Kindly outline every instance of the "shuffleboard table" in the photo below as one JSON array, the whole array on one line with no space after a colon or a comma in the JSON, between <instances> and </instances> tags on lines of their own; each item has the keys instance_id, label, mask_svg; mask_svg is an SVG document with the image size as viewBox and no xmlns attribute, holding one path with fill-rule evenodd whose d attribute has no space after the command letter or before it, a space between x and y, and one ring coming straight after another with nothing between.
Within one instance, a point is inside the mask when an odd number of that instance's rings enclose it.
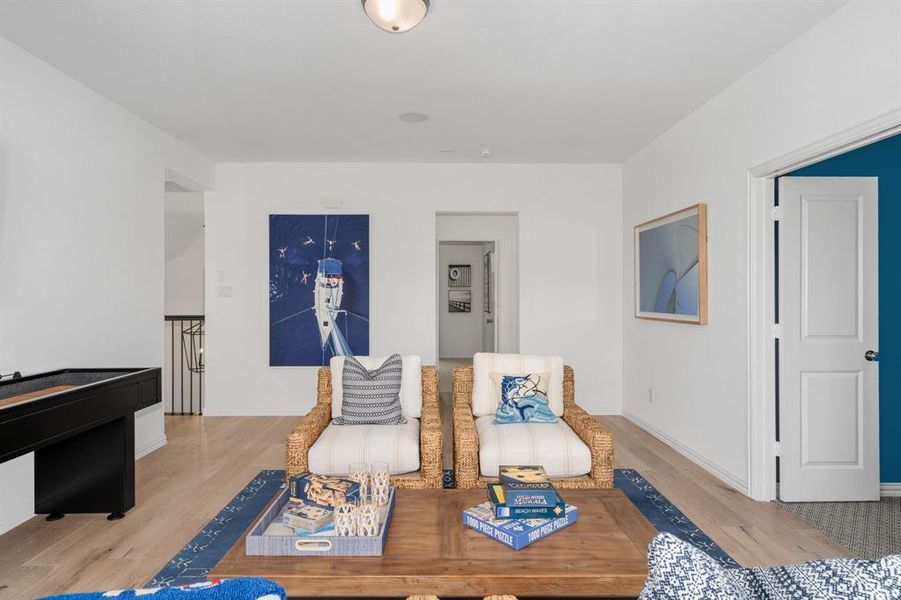
<instances>
[{"instance_id":1,"label":"shuffleboard table","mask_svg":"<svg viewBox=\"0 0 901 600\"><path fill-rule=\"evenodd\" d=\"M0 463L31 452L35 452L35 513L48 515L47 520L61 519L66 513L107 513L110 520L121 518L135 504L134 463L134 412L161 402L161 372L159 368L139 369L108 368L104 369L66 369L22 377L0 382Z\"/></svg>"}]
</instances>

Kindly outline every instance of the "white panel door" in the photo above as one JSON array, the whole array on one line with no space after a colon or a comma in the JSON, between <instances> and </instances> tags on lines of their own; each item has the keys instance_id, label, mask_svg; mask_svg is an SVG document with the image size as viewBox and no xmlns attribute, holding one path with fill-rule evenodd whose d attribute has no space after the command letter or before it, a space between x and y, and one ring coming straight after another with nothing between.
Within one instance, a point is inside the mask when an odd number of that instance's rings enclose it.
<instances>
[{"instance_id":1,"label":"white panel door","mask_svg":"<svg viewBox=\"0 0 901 600\"><path fill-rule=\"evenodd\" d=\"M779 241L780 263L780 400L780 498L785 501L844 501L879 500L878 365L878 262L877 234L878 188L876 178L851 178L782 177L779 181L779 202L782 209Z\"/></svg>"}]
</instances>

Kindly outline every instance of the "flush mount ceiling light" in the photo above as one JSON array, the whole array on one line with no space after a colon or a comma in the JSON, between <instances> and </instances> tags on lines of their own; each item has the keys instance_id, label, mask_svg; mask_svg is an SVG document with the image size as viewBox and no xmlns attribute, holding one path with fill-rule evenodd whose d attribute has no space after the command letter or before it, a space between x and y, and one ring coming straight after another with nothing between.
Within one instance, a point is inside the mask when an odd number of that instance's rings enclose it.
<instances>
[{"instance_id":1,"label":"flush mount ceiling light","mask_svg":"<svg viewBox=\"0 0 901 600\"><path fill-rule=\"evenodd\" d=\"M363 9L372 22L380 28L391 33L400 33L408 31L420 23L426 15L430 4L429 0L362 0Z\"/></svg>"}]
</instances>

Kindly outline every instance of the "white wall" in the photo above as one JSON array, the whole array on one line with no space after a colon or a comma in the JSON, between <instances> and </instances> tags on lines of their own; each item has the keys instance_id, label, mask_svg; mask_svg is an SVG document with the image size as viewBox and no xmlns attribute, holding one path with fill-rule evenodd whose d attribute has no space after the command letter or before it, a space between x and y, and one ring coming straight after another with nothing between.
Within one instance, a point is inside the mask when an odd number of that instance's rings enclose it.
<instances>
[{"instance_id":1,"label":"white wall","mask_svg":"<svg viewBox=\"0 0 901 600\"><path fill-rule=\"evenodd\" d=\"M901 106L901 2L851 2L633 156L624 166L625 203L623 247L624 331L624 411L740 489L746 489L748 475L747 398L748 254L748 169ZM633 317L633 225L698 202L708 203L709 259L709 325L704 327L639 320Z\"/></svg>"},{"instance_id":2,"label":"white wall","mask_svg":"<svg viewBox=\"0 0 901 600\"><path fill-rule=\"evenodd\" d=\"M438 302L437 307L439 318L439 358L460 358L471 357L482 350L483 299L482 244L466 244L447 243L439 245L438 276ZM471 280L468 288L449 288L447 273L450 264L459 265L471 265ZM449 312L448 295L449 289L459 290L468 289L471 295L471 313Z\"/></svg>"},{"instance_id":3,"label":"white wall","mask_svg":"<svg viewBox=\"0 0 901 600\"><path fill-rule=\"evenodd\" d=\"M27 374L64 367L162 366L163 348L164 180L167 167L201 184L211 187L215 175L212 163L131 114L0 37L0 136L3 142L0 169L0 367L4 372L17 369ZM30 516L31 471L26 460L0 465L0 532ZM136 417L136 450L143 453L165 442L161 408L151 408Z\"/></svg>"},{"instance_id":4,"label":"white wall","mask_svg":"<svg viewBox=\"0 0 901 600\"><path fill-rule=\"evenodd\" d=\"M204 197L202 193L166 193L165 232L166 243L165 254L165 314L170 315L202 315L204 310L204 261L205 255L204 232Z\"/></svg>"},{"instance_id":5,"label":"white wall","mask_svg":"<svg viewBox=\"0 0 901 600\"><path fill-rule=\"evenodd\" d=\"M378 355L396 351L419 353L428 365L436 361L436 211L507 212L519 213L520 351L528 353L561 354L575 367L579 401L590 410L619 412L621 393L622 236L621 171L618 165L317 164L218 164L216 194L206 194L207 401L205 414L303 414L314 404L315 368L268 368L268 214L273 213L319 213L322 195L339 195L345 200L342 211L371 213L371 352ZM217 286L232 286L232 298L216 297Z\"/></svg>"}]
</instances>

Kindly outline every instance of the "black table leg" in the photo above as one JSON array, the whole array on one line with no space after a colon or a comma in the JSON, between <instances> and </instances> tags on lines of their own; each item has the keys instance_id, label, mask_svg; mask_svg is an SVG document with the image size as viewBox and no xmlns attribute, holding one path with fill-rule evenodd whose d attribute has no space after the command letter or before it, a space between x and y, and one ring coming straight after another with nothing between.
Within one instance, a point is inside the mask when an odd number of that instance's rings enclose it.
<instances>
[{"instance_id":1,"label":"black table leg","mask_svg":"<svg viewBox=\"0 0 901 600\"><path fill-rule=\"evenodd\" d=\"M50 513L47 520L54 520L66 513L112 513L110 517L121 516L134 505L134 418L132 413L98 426L39 450L35 451L35 513Z\"/></svg>"}]
</instances>

